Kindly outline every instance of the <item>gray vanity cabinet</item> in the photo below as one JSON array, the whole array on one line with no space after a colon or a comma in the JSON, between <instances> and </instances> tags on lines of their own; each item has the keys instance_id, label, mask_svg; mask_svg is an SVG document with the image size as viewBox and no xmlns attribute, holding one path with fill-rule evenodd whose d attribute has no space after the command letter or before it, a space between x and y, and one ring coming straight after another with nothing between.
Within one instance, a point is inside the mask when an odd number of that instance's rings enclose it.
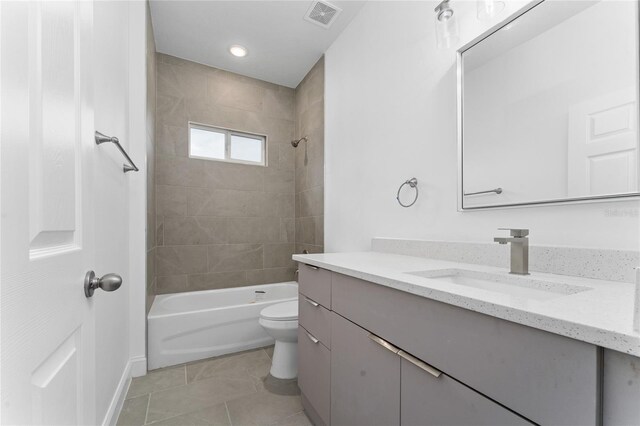
<instances>
[{"instance_id":1,"label":"gray vanity cabinet","mask_svg":"<svg viewBox=\"0 0 640 426\"><path fill-rule=\"evenodd\" d=\"M298 384L302 393L302 403L308 415L313 421L316 426L325 425L330 424L330 367L331 357L329 349L304 328L301 325L298 330L298 349L299 363Z\"/></svg>"},{"instance_id":2,"label":"gray vanity cabinet","mask_svg":"<svg viewBox=\"0 0 640 426\"><path fill-rule=\"evenodd\" d=\"M544 425L564 424L586 426L598 425L600 412L600 378L601 350L596 346L489 316L351 277L334 273L332 280L332 307L334 312L341 315L491 399L536 423Z\"/></svg>"},{"instance_id":3,"label":"gray vanity cabinet","mask_svg":"<svg viewBox=\"0 0 640 426\"><path fill-rule=\"evenodd\" d=\"M403 425L412 426L434 425L443 426L503 426L534 425L532 423L419 360L339 315L332 312L332 331L334 344L331 356L331 424L335 426Z\"/></svg>"},{"instance_id":4,"label":"gray vanity cabinet","mask_svg":"<svg viewBox=\"0 0 640 426\"><path fill-rule=\"evenodd\" d=\"M369 332L333 312L332 317L331 385L331 424L335 426L377 425L386 426L398 425L400 421L400 359L396 353L386 349L370 339Z\"/></svg>"},{"instance_id":5,"label":"gray vanity cabinet","mask_svg":"<svg viewBox=\"0 0 640 426\"><path fill-rule=\"evenodd\" d=\"M310 265L301 264L299 266L299 292L312 300L328 309L331 309L331 287L332 273L333 272Z\"/></svg>"},{"instance_id":6,"label":"gray vanity cabinet","mask_svg":"<svg viewBox=\"0 0 640 426\"><path fill-rule=\"evenodd\" d=\"M608 426L635 426L640 424L640 358L626 354L606 349L604 353L603 361L603 425Z\"/></svg>"},{"instance_id":7,"label":"gray vanity cabinet","mask_svg":"<svg viewBox=\"0 0 640 426\"><path fill-rule=\"evenodd\" d=\"M309 265L300 264L299 271L299 293L298 303L299 307L298 352L298 384L300 388L303 407L314 424L318 426L331 423L330 379L331 363L331 292L332 272Z\"/></svg>"},{"instance_id":8,"label":"gray vanity cabinet","mask_svg":"<svg viewBox=\"0 0 640 426\"><path fill-rule=\"evenodd\" d=\"M340 274L300 264L299 382L303 406L315 424L330 424L334 426L383 425L550 425L561 424L587 426L600 424L602 419L601 395L602 349L589 344ZM624 374L611 367L610 383L617 386ZM612 413L619 410L605 399ZM623 361L620 368L628 369L629 362ZM628 406L627 411L632 414L635 406Z\"/></svg>"},{"instance_id":9,"label":"gray vanity cabinet","mask_svg":"<svg viewBox=\"0 0 640 426\"><path fill-rule=\"evenodd\" d=\"M303 326L310 334L322 342L323 345L330 349L331 347L331 311L330 311L312 299L301 293L299 295L299 308L298 312L299 320L299 324Z\"/></svg>"},{"instance_id":10,"label":"gray vanity cabinet","mask_svg":"<svg viewBox=\"0 0 640 426\"><path fill-rule=\"evenodd\" d=\"M529 425L533 424L481 395L443 373L437 377L423 370L407 360L402 359L401 368L401 424L408 426L436 425L441 426L506 426Z\"/></svg>"}]
</instances>

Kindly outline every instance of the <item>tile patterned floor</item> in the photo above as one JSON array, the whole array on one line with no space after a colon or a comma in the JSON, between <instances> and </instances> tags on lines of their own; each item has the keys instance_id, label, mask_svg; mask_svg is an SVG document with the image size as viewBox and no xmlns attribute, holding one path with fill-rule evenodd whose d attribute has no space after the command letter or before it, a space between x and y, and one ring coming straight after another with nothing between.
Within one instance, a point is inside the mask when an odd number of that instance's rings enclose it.
<instances>
[{"instance_id":1,"label":"tile patterned floor","mask_svg":"<svg viewBox=\"0 0 640 426\"><path fill-rule=\"evenodd\" d=\"M207 425L244 426L258 425L287 426L311 426L310 422L302 410L298 388L295 380L277 380L269 375L273 346L152 371L143 377L133 379L117 424L124 426L139 426L150 424L161 426L203 426Z\"/></svg>"}]
</instances>

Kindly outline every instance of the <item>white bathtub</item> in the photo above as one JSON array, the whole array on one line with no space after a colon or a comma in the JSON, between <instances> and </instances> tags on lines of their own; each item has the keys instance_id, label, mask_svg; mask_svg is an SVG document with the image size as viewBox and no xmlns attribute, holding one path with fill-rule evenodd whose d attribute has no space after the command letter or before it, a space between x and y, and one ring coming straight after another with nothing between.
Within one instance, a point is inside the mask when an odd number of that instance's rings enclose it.
<instances>
[{"instance_id":1,"label":"white bathtub","mask_svg":"<svg viewBox=\"0 0 640 426\"><path fill-rule=\"evenodd\" d=\"M258 323L260 311L268 305L297 299L298 287L296 282L285 282L280 283L225 289L169 294L156 296L148 315L148 345L149 369L153 369L269 345L274 341Z\"/></svg>"}]
</instances>

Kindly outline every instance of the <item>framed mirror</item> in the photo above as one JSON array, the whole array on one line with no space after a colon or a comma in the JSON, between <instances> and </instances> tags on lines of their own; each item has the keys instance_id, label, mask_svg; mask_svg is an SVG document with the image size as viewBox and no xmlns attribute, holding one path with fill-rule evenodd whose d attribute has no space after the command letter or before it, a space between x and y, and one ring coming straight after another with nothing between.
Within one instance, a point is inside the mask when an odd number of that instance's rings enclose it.
<instances>
[{"instance_id":1,"label":"framed mirror","mask_svg":"<svg viewBox=\"0 0 640 426\"><path fill-rule=\"evenodd\" d=\"M628 198L640 196L638 112L639 74L638 2L609 0L595 1L540 1L460 49L458 55L459 208L463 210Z\"/></svg>"}]
</instances>

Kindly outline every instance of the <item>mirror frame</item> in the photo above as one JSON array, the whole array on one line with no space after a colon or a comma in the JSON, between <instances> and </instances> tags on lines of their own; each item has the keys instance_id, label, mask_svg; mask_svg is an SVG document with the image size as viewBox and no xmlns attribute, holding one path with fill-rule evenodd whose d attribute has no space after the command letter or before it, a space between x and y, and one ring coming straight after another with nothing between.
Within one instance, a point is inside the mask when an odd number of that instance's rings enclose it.
<instances>
[{"instance_id":1,"label":"mirror frame","mask_svg":"<svg viewBox=\"0 0 640 426\"><path fill-rule=\"evenodd\" d=\"M463 97L464 93L463 76L463 53L536 7L548 0L534 0L469 42L460 47L457 51L457 61L456 65L457 75L457 133L458 155L458 183L457 187L458 193L458 212L528 207L605 202L611 202L635 200L640 200L640 191L632 193L554 199L534 201L464 207L464 174L463 167L464 161L463 128ZM637 24L635 37L640 47L640 3L636 7L637 14L636 19ZM637 123L640 127L640 82L637 87L637 93L638 105L637 109L638 119ZM640 77L640 48L636 60L636 66ZM637 165L640 173L640 160ZM640 128L638 132L640 140Z\"/></svg>"}]
</instances>

